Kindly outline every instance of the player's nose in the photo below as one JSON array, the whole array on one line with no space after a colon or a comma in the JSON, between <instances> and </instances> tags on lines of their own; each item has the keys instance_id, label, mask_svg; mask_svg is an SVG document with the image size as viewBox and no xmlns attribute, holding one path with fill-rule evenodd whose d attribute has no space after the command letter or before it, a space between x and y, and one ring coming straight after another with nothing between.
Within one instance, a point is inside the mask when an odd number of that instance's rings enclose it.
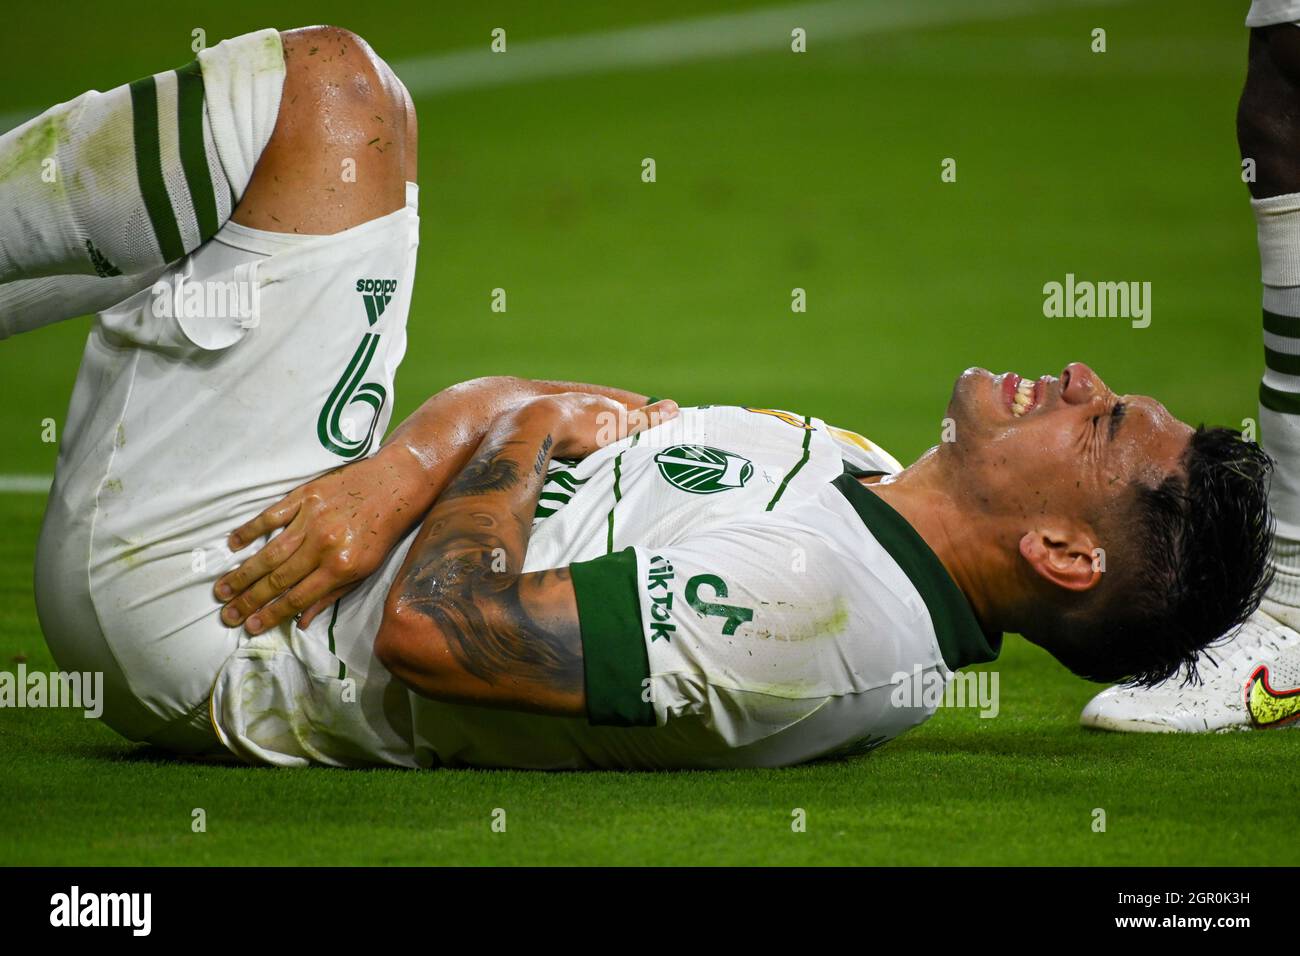
<instances>
[{"instance_id":1,"label":"player's nose","mask_svg":"<svg viewBox=\"0 0 1300 956\"><path fill-rule=\"evenodd\" d=\"M1105 384L1090 366L1080 362L1071 362L1063 369L1061 377L1061 396L1067 402L1073 404L1084 404L1097 395L1106 392Z\"/></svg>"}]
</instances>

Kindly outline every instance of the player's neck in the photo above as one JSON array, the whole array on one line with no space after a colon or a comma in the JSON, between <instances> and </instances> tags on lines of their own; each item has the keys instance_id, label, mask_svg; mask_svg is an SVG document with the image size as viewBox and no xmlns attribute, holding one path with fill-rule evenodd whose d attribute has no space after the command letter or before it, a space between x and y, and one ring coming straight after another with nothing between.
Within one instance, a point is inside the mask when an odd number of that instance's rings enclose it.
<instances>
[{"instance_id":1,"label":"player's neck","mask_svg":"<svg viewBox=\"0 0 1300 956\"><path fill-rule=\"evenodd\" d=\"M996 593L985 558L989 539L984 529L974 527L968 514L964 515L950 491L942 470L932 451L898 474L862 482L902 516L922 538L939 559L954 582L967 598L983 628L990 632L1001 632L991 595Z\"/></svg>"}]
</instances>

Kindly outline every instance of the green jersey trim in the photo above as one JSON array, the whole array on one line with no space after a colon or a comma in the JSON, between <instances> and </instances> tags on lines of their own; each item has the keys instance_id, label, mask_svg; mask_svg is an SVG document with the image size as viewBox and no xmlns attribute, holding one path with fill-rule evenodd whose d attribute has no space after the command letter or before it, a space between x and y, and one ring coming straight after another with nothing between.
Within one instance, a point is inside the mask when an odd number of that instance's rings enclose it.
<instances>
[{"instance_id":1,"label":"green jersey trim","mask_svg":"<svg viewBox=\"0 0 1300 956\"><path fill-rule=\"evenodd\" d=\"M921 596L930 614L944 662L950 670L995 660L1001 650L1002 634L988 635L983 632L965 596L952 580L939 559L915 530L901 515L874 493L863 486L850 471L831 482L846 498L872 535L898 565Z\"/></svg>"},{"instance_id":2,"label":"green jersey trim","mask_svg":"<svg viewBox=\"0 0 1300 956\"><path fill-rule=\"evenodd\" d=\"M337 658L336 648L335 629L339 608L341 604L342 597L333 604L331 611L331 616L328 628L328 651ZM338 680L342 680L346 679L347 672L345 664L340 657L339 664Z\"/></svg>"},{"instance_id":3,"label":"green jersey trim","mask_svg":"<svg viewBox=\"0 0 1300 956\"><path fill-rule=\"evenodd\" d=\"M810 443L813 430L810 416L804 416L804 423L805 431L802 446L802 456L789 472L784 477L775 494L766 507L765 511L772 511L783 495L790 482L806 464L810 457Z\"/></svg>"},{"instance_id":4,"label":"green jersey trim","mask_svg":"<svg viewBox=\"0 0 1300 956\"><path fill-rule=\"evenodd\" d=\"M614 550L615 509L622 498L621 487L621 464L623 456L627 449L623 450L614 458L613 502L607 515L607 554L612 554ZM636 446L640 437L640 433L636 433L632 438L629 448Z\"/></svg>"},{"instance_id":5,"label":"green jersey trim","mask_svg":"<svg viewBox=\"0 0 1300 956\"><path fill-rule=\"evenodd\" d=\"M642 626L637 581L637 564L634 549L629 548L569 566L576 599L583 650L587 717L590 725L635 726L654 726L656 721L653 705L643 697L649 678L649 659Z\"/></svg>"}]
</instances>

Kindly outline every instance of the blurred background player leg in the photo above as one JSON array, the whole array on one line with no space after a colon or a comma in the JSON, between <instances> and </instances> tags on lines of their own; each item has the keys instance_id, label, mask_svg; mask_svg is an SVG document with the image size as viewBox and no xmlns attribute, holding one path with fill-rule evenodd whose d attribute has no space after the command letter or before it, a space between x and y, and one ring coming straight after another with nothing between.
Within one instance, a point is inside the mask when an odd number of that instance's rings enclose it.
<instances>
[{"instance_id":1,"label":"blurred background player leg","mask_svg":"<svg viewBox=\"0 0 1300 956\"><path fill-rule=\"evenodd\" d=\"M1194 732L1300 726L1300 564L1300 23L1300 1L1269 0L1253 3L1247 25L1252 27L1247 78L1238 110L1238 137L1245 168L1254 165L1251 203L1257 222L1263 284L1263 328L1266 368L1259 392L1260 441L1276 464L1269 500L1277 522L1273 562L1275 575L1259 610L1233 635L1200 655L1197 667L1202 683L1186 686L1181 675L1153 689L1112 687L1091 700L1080 717L1084 726L1119 731Z\"/></svg>"},{"instance_id":2,"label":"blurred background player leg","mask_svg":"<svg viewBox=\"0 0 1300 956\"><path fill-rule=\"evenodd\" d=\"M232 214L275 127L286 67L279 32L269 29L231 39L201 52L195 62L103 92L92 91L59 105L0 137L0 260L0 338L74 316L104 309L151 284L168 264L177 261L211 238Z\"/></svg>"}]
</instances>

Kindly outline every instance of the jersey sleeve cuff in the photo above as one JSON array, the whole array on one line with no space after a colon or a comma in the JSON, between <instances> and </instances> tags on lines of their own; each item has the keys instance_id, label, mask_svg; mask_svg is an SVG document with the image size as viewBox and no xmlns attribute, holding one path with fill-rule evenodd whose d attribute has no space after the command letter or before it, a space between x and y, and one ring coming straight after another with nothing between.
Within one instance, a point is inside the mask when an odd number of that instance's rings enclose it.
<instances>
[{"instance_id":1,"label":"jersey sleeve cuff","mask_svg":"<svg viewBox=\"0 0 1300 956\"><path fill-rule=\"evenodd\" d=\"M644 699L649 683L649 660L643 630L637 586L637 563L635 550L627 549L588 561L571 564L569 568L576 598L583 651L587 718L590 725L653 726L656 722L653 704Z\"/></svg>"}]
</instances>

